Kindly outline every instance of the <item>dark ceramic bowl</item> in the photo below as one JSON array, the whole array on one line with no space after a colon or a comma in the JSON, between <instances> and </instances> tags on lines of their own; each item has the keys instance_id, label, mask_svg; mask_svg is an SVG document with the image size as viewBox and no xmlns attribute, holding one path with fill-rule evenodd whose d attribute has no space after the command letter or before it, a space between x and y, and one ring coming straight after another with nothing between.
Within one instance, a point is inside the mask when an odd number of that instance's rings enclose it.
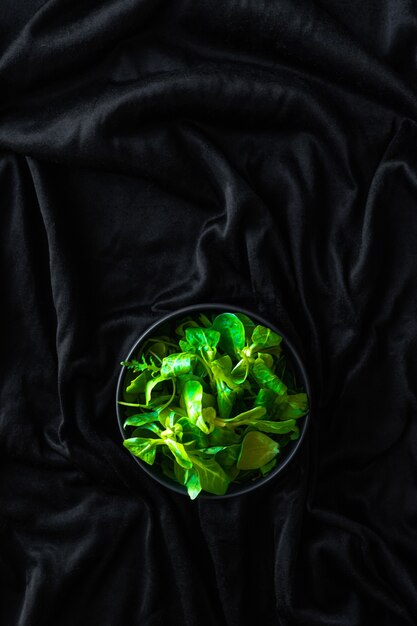
<instances>
[{"instance_id":1,"label":"dark ceramic bowl","mask_svg":"<svg viewBox=\"0 0 417 626\"><path fill-rule=\"evenodd\" d=\"M140 353L141 347L148 338L156 334L173 335L179 319L204 313L209 314L215 312L242 312L260 324L270 328L282 336L282 349L287 358L288 366L292 369L297 385L305 390L309 398L310 410L306 415L299 419L300 437L286 445L276 466L268 475L252 482L242 483L230 483L227 494L219 496L202 491L196 499L218 499L232 497L249 492L274 479L288 464L298 451L305 436L309 420L311 408L311 391L309 381L303 364L295 348L281 330L270 321L251 311L238 307L225 304L201 304L186 307L167 314L149 327L143 332L131 348L124 360L127 361L133 358L137 358ZM132 455L135 460L149 476L163 485L177 492L188 496L186 488L164 475L158 467L149 465L136 456ZM127 439L127 434L123 428L123 424L126 418L124 406L119 404L117 400L123 400L122 396L126 378L129 374L129 370L122 366L118 380L116 395L116 408L118 423L123 439Z\"/></svg>"}]
</instances>

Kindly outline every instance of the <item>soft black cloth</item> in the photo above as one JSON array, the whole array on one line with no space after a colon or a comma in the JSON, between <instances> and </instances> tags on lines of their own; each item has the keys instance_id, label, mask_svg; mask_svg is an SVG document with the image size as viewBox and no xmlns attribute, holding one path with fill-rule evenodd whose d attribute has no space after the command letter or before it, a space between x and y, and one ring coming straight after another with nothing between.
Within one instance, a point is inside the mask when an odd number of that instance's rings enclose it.
<instances>
[{"instance_id":1,"label":"soft black cloth","mask_svg":"<svg viewBox=\"0 0 417 626\"><path fill-rule=\"evenodd\" d=\"M417 6L412 0L159 1L155 0L2 0L0 10L0 231L1 338L0 425L2 471L0 477L0 625L5 626L270 626L411 626L417 624L417 431L416 418L417 200ZM179 307L203 301L239 305L263 314L286 332L300 349L313 386L311 424L299 453L281 476L246 496L219 501L192 501L151 481L122 446L115 415L115 392L120 363L139 334L154 320Z\"/></svg>"}]
</instances>

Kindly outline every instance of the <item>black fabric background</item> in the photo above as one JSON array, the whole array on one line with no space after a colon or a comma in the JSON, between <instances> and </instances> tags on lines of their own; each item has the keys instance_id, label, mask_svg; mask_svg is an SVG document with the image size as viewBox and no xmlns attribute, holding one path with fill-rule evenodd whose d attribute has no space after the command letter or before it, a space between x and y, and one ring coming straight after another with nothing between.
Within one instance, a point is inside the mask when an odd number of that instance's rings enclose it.
<instances>
[{"instance_id":1,"label":"black fabric background","mask_svg":"<svg viewBox=\"0 0 417 626\"><path fill-rule=\"evenodd\" d=\"M159 1L155 0L2 0L0 7L0 277L1 292L0 397L0 625L5 626L246 626L409 626L417 624L416 308L417 304L417 6L412 0ZM282 476L247 496L222 501L191 501L152 482L121 446L113 402L120 361L140 332L162 314L189 304L213 301L245 306L270 318L290 336L302 353L314 391L311 428L298 456Z\"/></svg>"}]
</instances>

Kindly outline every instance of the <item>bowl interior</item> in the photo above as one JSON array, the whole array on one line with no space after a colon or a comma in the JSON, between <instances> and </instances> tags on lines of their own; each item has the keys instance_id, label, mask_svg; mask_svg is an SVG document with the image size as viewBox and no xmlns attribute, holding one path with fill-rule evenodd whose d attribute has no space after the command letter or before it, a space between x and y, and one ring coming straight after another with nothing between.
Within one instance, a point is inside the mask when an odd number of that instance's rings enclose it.
<instances>
[{"instance_id":1,"label":"bowl interior","mask_svg":"<svg viewBox=\"0 0 417 626\"><path fill-rule=\"evenodd\" d=\"M234 306L219 304L203 304L186 307L164 316L145 330L135 342L124 360L140 357L142 347L147 339L154 335L163 335L174 336L175 329L181 319L190 316L194 317L202 313L210 317L213 313L228 312L240 312L245 314L254 321L273 330L282 336L282 349L287 358L287 366L291 369L298 387L302 387L307 393L311 407L311 398L309 381L303 364L297 352L285 335L275 324L256 313ZM215 499L231 497L248 492L271 480L288 464L298 449L305 435L311 411L297 421L301 433L298 439L290 442L285 447L276 466L269 474L262 478L244 483L231 483L226 494L221 496L208 493L203 491L199 494L198 499L205 498ZM116 393L116 409L119 428L124 440L130 435L123 429L123 424L127 416L133 414L136 410L119 404L117 400L124 400L124 388L138 374L122 366L118 381ZM159 467L149 465L136 456L132 455L135 460L147 474L160 483L177 492L188 496L186 488L163 474Z\"/></svg>"}]
</instances>

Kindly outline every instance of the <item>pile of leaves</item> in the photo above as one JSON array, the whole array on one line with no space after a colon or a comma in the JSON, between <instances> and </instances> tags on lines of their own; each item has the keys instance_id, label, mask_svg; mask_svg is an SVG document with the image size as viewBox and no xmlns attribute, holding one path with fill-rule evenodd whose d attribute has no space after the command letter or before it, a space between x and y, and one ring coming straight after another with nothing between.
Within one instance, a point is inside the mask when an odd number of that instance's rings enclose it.
<instances>
[{"instance_id":1,"label":"pile of leaves","mask_svg":"<svg viewBox=\"0 0 417 626\"><path fill-rule=\"evenodd\" d=\"M266 475L275 467L284 447L301 434L296 421L307 413L309 406L307 394L297 387L294 375L281 346L282 337L268 328L257 324L244 314L225 312L210 318L201 313L196 320L190 317L182 319L171 335L154 336L147 339L136 358L120 362L127 370L123 386L123 399L118 402L126 407L124 429L128 435L123 444L133 454L149 465L159 466L159 471L185 487L192 500L202 491L224 496L230 484L256 480Z\"/></svg>"}]
</instances>

